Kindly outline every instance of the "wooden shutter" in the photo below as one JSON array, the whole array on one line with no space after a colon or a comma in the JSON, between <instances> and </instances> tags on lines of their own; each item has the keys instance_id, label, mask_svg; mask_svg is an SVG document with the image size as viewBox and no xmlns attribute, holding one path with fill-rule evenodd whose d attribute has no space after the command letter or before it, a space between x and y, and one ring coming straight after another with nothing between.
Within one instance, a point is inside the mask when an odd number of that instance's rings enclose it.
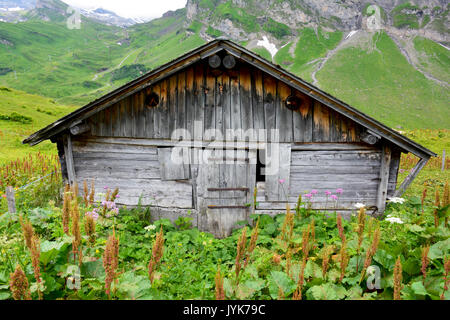
<instances>
[{"instance_id":1,"label":"wooden shutter","mask_svg":"<svg viewBox=\"0 0 450 320\"><path fill-rule=\"evenodd\" d=\"M278 153L279 169L276 174L270 175L266 175L265 180L266 181L265 185L266 201L285 201L289 198L290 176L291 150L291 144L279 144L279 150L275 149L268 154L266 153L266 169L269 164L269 157L274 158Z\"/></svg>"},{"instance_id":2,"label":"wooden shutter","mask_svg":"<svg viewBox=\"0 0 450 320\"><path fill-rule=\"evenodd\" d=\"M190 179L190 167L189 163L185 161L181 164L175 163L172 160L172 153L175 148L158 148L158 157L160 166L161 180L165 181L178 180L186 180ZM189 156L189 149L183 149L180 156L187 157Z\"/></svg>"}]
</instances>

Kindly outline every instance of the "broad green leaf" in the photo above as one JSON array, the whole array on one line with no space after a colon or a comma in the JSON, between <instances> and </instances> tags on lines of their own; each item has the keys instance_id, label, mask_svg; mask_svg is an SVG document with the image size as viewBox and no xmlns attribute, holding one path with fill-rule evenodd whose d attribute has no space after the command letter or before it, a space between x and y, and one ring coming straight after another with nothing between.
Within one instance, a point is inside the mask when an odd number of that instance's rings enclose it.
<instances>
[{"instance_id":1,"label":"broad green leaf","mask_svg":"<svg viewBox=\"0 0 450 320\"><path fill-rule=\"evenodd\" d=\"M446 239L446 240L438 242L431 246L429 251L428 258L432 260L436 259L440 259L449 254L450 246L450 239Z\"/></svg>"},{"instance_id":2,"label":"broad green leaf","mask_svg":"<svg viewBox=\"0 0 450 320\"><path fill-rule=\"evenodd\" d=\"M8 291L1 291L0 294L0 300L5 300L10 298L11 297L11 293Z\"/></svg>"},{"instance_id":3,"label":"broad green leaf","mask_svg":"<svg viewBox=\"0 0 450 320\"><path fill-rule=\"evenodd\" d=\"M393 270L394 264L395 266L395 261L394 257L382 249L378 249L375 254L373 259L380 264L386 269L389 270Z\"/></svg>"},{"instance_id":4,"label":"broad green leaf","mask_svg":"<svg viewBox=\"0 0 450 320\"><path fill-rule=\"evenodd\" d=\"M249 287L244 283L245 284L239 284L237 289L236 292L236 297L241 300L249 299L254 293L255 291L254 289Z\"/></svg>"},{"instance_id":5,"label":"broad green leaf","mask_svg":"<svg viewBox=\"0 0 450 320\"><path fill-rule=\"evenodd\" d=\"M418 281L411 284L411 287L413 291L416 295L426 295L428 294L425 288L422 283L423 282Z\"/></svg>"},{"instance_id":6,"label":"broad green leaf","mask_svg":"<svg viewBox=\"0 0 450 320\"><path fill-rule=\"evenodd\" d=\"M102 258L98 260L94 261L90 261L83 263L81 270L83 276L90 278L104 279L105 275Z\"/></svg>"},{"instance_id":7,"label":"broad green leaf","mask_svg":"<svg viewBox=\"0 0 450 320\"><path fill-rule=\"evenodd\" d=\"M305 274L304 272L305 279L310 278L308 277L318 278L322 279L322 268L316 263L311 260L308 260L308 261L305 268Z\"/></svg>"},{"instance_id":8,"label":"broad green leaf","mask_svg":"<svg viewBox=\"0 0 450 320\"><path fill-rule=\"evenodd\" d=\"M410 257L402 264L402 270L411 276L419 274L421 269L420 261L416 258Z\"/></svg>"},{"instance_id":9,"label":"broad green leaf","mask_svg":"<svg viewBox=\"0 0 450 320\"><path fill-rule=\"evenodd\" d=\"M68 248L71 243L71 241L67 238L63 239L65 240L59 241L45 241L41 242L41 250L40 261L45 265L47 265L51 261L55 259L56 259L59 254L59 253L64 251Z\"/></svg>"},{"instance_id":10,"label":"broad green leaf","mask_svg":"<svg viewBox=\"0 0 450 320\"><path fill-rule=\"evenodd\" d=\"M296 288L296 284L290 279L286 273L279 271L272 271L269 278L269 290L270 294L273 299L277 299L281 288L281 290L282 290L285 297L286 297L293 293Z\"/></svg>"},{"instance_id":11,"label":"broad green leaf","mask_svg":"<svg viewBox=\"0 0 450 320\"><path fill-rule=\"evenodd\" d=\"M347 292L344 287L333 284L328 283L324 283L324 284L311 287L306 293L308 299L315 300L339 300L344 299L347 294Z\"/></svg>"},{"instance_id":12,"label":"broad green leaf","mask_svg":"<svg viewBox=\"0 0 450 320\"><path fill-rule=\"evenodd\" d=\"M224 278L223 285L225 292L225 293L228 298L231 298L233 295L233 290L234 292L230 279L226 278Z\"/></svg>"}]
</instances>

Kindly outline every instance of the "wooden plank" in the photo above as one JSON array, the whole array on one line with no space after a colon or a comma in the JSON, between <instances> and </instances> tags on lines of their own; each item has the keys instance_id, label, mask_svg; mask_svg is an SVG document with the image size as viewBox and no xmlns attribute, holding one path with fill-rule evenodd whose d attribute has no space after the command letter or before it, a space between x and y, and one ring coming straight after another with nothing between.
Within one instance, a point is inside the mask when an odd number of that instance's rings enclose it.
<instances>
[{"instance_id":1,"label":"wooden plank","mask_svg":"<svg viewBox=\"0 0 450 320\"><path fill-rule=\"evenodd\" d=\"M242 129L241 105L240 90L240 80L239 75L230 78L231 94L231 115L230 113L231 123L230 121L231 126L230 128L234 130L238 130ZM240 141L241 139L238 137Z\"/></svg>"},{"instance_id":2,"label":"wooden plank","mask_svg":"<svg viewBox=\"0 0 450 320\"><path fill-rule=\"evenodd\" d=\"M203 139L204 121L205 97L205 75L204 68L203 64L200 63L195 65L194 93L194 107L193 109L195 114L194 123L194 140L200 141Z\"/></svg>"},{"instance_id":3,"label":"wooden plank","mask_svg":"<svg viewBox=\"0 0 450 320\"><path fill-rule=\"evenodd\" d=\"M313 109L313 142L330 142L330 112L329 108L323 105L317 101L315 101Z\"/></svg>"},{"instance_id":4,"label":"wooden plank","mask_svg":"<svg viewBox=\"0 0 450 320\"><path fill-rule=\"evenodd\" d=\"M211 67L206 69L206 84L205 93L206 95L204 113L204 131L211 130L215 130L216 128L215 110L216 106L215 107L216 80L212 73Z\"/></svg>"},{"instance_id":5,"label":"wooden plank","mask_svg":"<svg viewBox=\"0 0 450 320\"><path fill-rule=\"evenodd\" d=\"M97 179L105 179L109 178L126 179L132 177L138 179L161 179L160 169L158 163L158 166L152 166L136 168L127 168L125 163L122 165L108 166L107 164L99 165L92 167L87 168L84 166L74 166L77 171L77 179L80 180L88 179L89 181L93 176ZM117 173L118 168L122 172Z\"/></svg>"},{"instance_id":6,"label":"wooden plank","mask_svg":"<svg viewBox=\"0 0 450 320\"><path fill-rule=\"evenodd\" d=\"M254 129L258 130L265 129L265 119L264 100L263 79L262 72L257 69L252 69L251 79L252 83L252 105L253 121Z\"/></svg>"},{"instance_id":7,"label":"wooden plank","mask_svg":"<svg viewBox=\"0 0 450 320\"><path fill-rule=\"evenodd\" d=\"M401 152L399 149L395 148L392 151L390 168L389 172L388 193L388 197L392 197L395 192L397 185L397 181L400 164L401 156Z\"/></svg>"},{"instance_id":8,"label":"wooden plank","mask_svg":"<svg viewBox=\"0 0 450 320\"><path fill-rule=\"evenodd\" d=\"M271 76L263 75L264 105L265 126L267 137L267 142L272 142L272 130L276 130L276 111L275 107L276 91L276 82Z\"/></svg>"},{"instance_id":9,"label":"wooden plank","mask_svg":"<svg viewBox=\"0 0 450 320\"><path fill-rule=\"evenodd\" d=\"M186 70L186 125L186 129L190 134L191 137L194 137L194 122L195 118L194 99L194 69L195 68L191 67Z\"/></svg>"},{"instance_id":10,"label":"wooden plank","mask_svg":"<svg viewBox=\"0 0 450 320\"><path fill-rule=\"evenodd\" d=\"M66 164L67 172L69 180L69 184L72 185L76 180L76 175L74 167L73 156L72 142L70 134L67 134L63 136L64 151L64 155Z\"/></svg>"},{"instance_id":11,"label":"wooden plank","mask_svg":"<svg viewBox=\"0 0 450 320\"><path fill-rule=\"evenodd\" d=\"M231 82L230 77L225 72L222 76L223 96L222 113L223 111L222 133L226 141L227 140L228 140L227 136L229 132L230 131L228 130L232 128L231 119Z\"/></svg>"},{"instance_id":12,"label":"wooden plank","mask_svg":"<svg viewBox=\"0 0 450 320\"><path fill-rule=\"evenodd\" d=\"M114 137L119 137L120 135L120 122L121 124L120 117L120 104L116 104L110 107L111 111L111 117L112 121L111 128L111 135ZM93 131L93 135L98 137L98 133L94 133Z\"/></svg>"},{"instance_id":13,"label":"wooden plank","mask_svg":"<svg viewBox=\"0 0 450 320\"><path fill-rule=\"evenodd\" d=\"M126 134L127 130L127 106L126 99L125 99L120 102L120 131L119 135L122 137L130 137ZM102 137L103 135L103 130L102 132Z\"/></svg>"},{"instance_id":14,"label":"wooden plank","mask_svg":"<svg viewBox=\"0 0 450 320\"><path fill-rule=\"evenodd\" d=\"M384 212L386 204L387 196L388 183L389 179L389 174L391 159L391 149L389 145L385 144L382 148L382 155L380 173L380 180L377 195L377 203L378 211L380 214Z\"/></svg>"},{"instance_id":15,"label":"wooden plank","mask_svg":"<svg viewBox=\"0 0 450 320\"><path fill-rule=\"evenodd\" d=\"M185 170L185 166L189 164L180 163L182 164L174 163L172 160L172 154L174 150L173 148L158 148L158 154L159 162L160 166L161 180L165 181L176 180L185 180L189 179L189 171ZM183 155L180 155L182 160Z\"/></svg>"},{"instance_id":16,"label":"wooden plank","mask_svg":"<svg viewBox=\"0 0 450 320\"><path fill-rule=\"evenodd\" d=\"M130 153L137 153L156 154L156 149L152 146L132 145L112 144L97 142L99 143L93 142L84 143L76 140L73 143L73 150L78 153L104 152L115 153L121 153L125 152Z\"/></svg>"},{"instance_id":17,"label":"wooden plank","mask_svg":"<svg viewBox=\"0 0 450 320\"><path fill-rule=\"evenodd\" d=\"M430 158L423 158L418 161L418 162L409 175L408 175L394 194L394 197L401 197L405 191L422 169L427 163L429 159Z\"/></svg>"},{"instance_id":18,"label":"wooden plank","mask_svg":"<svg viewBox=\"0 0 450 320\"><path fill-rule=\"evenodd\" d=\"M178 93L177 98L177 120L176 125L177 129L186 129L186 74L183 70L182 72L178 73L177 78Z\"/></svg>"},{"instance_id":19,"label":"wooden plank","mask_svg":"<svg viewBox=\"0 0 450 320\"><path fill-rule=\"evenodd\" d=\"M312 130L313 126L313 100L307 96L303 95L298 91L294 89L294 93L296 97L300 98L303 102L299 109L293 112L293 140L296 142L312 142L313 136Z\"/></svg>"},{"instance_id":20,"label":"wooden plank","mask_svg":"<svg viewBox=\"0 0 450 320\"><path fill-rule=\"evenodd\" d=\"M160 103L160 107L158 107L160 112L160 116L158 125L161 138L166 139L170 138L169 125L168 127L169 119L169 96L170 86L169 79L166 79L160 82L161 88Z\"/></svg>"},{"instance_id":21,"label":"wooden plank","mask_svg":"<svg viewBox=\"0 0 450 320\"><path fill-rule=\"evenodd\" d=\"M380 165L368 166L354 166L350 165L346 166L334 166L324 165L318 164L320 165L302 166L291 166L291 174L306 174L315 175L319 174L326 175L361 175L359 174L375 175L379 178Z\"/></svg>"},{"instance_id":22,"label":"wooden plank","mask_svg":"<svg viewBox=\"0 0 450 320\"><path fill-rule=\"evenodd\" d=\"M102 112L104 117L103 120L103 128L102 135L105 136L111 136L112 134L112 129L111 110L109 107Z\"/></svg>"},{"instance_id":23,"label":"wooden plank","mask_svg":"<svg viewBox=\"0 0 450 320\"><path fill-rule=\"evenodd\" d=\"M252 100L252 81L250 73L250 70L247 65L241 67L240 76L240 99L242 126L242 128L245 132L249 129L254 129L253 115Z\"/></svg>"},{"instance_id":24,"label":"wooden plank","mask_svg":"<svg viewBox=\"0 0 450 320\"><path fill-rule=\"evenodd\" d=\"M172 134L176 128L177 116L178 115L177 110L177 96L178 92L177 87L177 76L176 74L171 76L168 80L168 134L168 138L171 138Z\"/></svg>"},{"instance_id":25,"label":"wooden plank","mask_svg":"<svg viewBox=\"0 0 450 320\"><path fill-rule=\"evenodd\" d=\"M135 102L134 103L136 119L135 118L136 124L136 137L140 138L144 138L145 136L146 122L146 114L144 104L144 91L140 91L135 94L134 98Z\"/></svg>"},{"instance_id":26,"label":"wooden plank","mask_svg":"<svg viewBox=\"0 0 450 320\"><path fill-rule=\"evenodd\" d=\"M222 75L220 75L216 77L215 89L215 122L216 130L220 131L222 135L222 139L223 141L225 133L223 123L223 109L225 94L224 96L224 91L223 80Z\"/></svg>"},{"instance_id":27,"label":"wooden plank","mask_svg":"<svg viewBox=\"0 0 450 320\"><path fill-rule=\"evenodd\" d=\"M339 151L344 150L342 151L349 150L379 150L371 146L364 144L341 143L309 143L305 144L292 144L292 150L295 151L299 150L306 151Z\"/></svg>"},{"instance_id":28,"label":"wooden plank","mask_svg":"<svg viewBox=\"0 0 450 320\"><path fill-rule=\"evenodd\" d=\"M291 88L281 81L277 81L276 111L276 127L280 133L280 142L284 143L293 141L293 131L292 127L293 123L292 116L292 110L290 110L285 106L285 102L287 98L291 95Z\"/></svg>"},{"instance_id":29,"label":"wooden plank","mask_svg":"<svg viewBox=\"0 0 450 320\"><path fill-rule=\"evenodd\" d=\"M270 175L266 175L266 186L265 190L266 194L266 199L269 201L281 201L285 200L289 193L290 179L291 179L290 170L290 163L287 159L291 159L291 153L290 144L278 144L279 150L272 150L270 157L278 157L278 164L279 166L276 174ZM282 183L279 181L285 181Z\"/></svg>"},{"instance_id":30,"label":"wooden plank","mask_svg":"<svg viewBox=\"0 0 450 320\"><path fill-rule=\"evenodd\" d=\"M6 195L8 211L10 213L16 213L15 194L14 188L12 186L8 186L6 189Z\"/></svg>"}]
</instances>

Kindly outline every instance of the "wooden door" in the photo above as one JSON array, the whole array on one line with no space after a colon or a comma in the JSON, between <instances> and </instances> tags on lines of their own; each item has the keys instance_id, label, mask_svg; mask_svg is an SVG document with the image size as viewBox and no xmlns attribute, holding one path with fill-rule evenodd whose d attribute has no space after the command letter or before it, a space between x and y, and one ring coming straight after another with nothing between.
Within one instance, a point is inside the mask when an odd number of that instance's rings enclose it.
<instances>
[{"instance_id":1,"label":"wooden door","mask_svg":"<svg viewBox=\"0 0 450 320\"><path fill-rule=\"evenodd\" d=\"M197 194L197 204L199 212L198 222L200 230L211 233L220 238L226 237L230 235L234 229L238 227L237 222L245 220L248 220L252 205L254 188L256 183L256 150L230 150L226 151L211 150L205 158L208 158L208 164L199 165L196 182Z\"/></svg>"}]
</instances>

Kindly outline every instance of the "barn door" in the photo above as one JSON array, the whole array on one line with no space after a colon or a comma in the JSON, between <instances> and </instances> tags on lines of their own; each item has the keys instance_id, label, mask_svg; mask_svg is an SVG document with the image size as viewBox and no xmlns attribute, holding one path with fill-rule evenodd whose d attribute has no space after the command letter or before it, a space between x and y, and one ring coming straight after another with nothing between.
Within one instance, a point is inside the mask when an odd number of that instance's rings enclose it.
<instances>
[{"instance_id":1,"label":"barn door","mask_svg":"<svg viewBox=\"0 0 450 320\"><path fill-rule=\"evenodd\" d=\"M216 236L221 238L229 236L237 226L237 222L247 220L249 216L253 197L253 193L256 182L256 150L229 150L225 151L219 150L210 150L208 154L205 158L208 158L208 164L198 165L198 175L196 180L197 190L197 204L199 212L199 228L203 231L212 233Z\"/></svg>"}]
</instances>

